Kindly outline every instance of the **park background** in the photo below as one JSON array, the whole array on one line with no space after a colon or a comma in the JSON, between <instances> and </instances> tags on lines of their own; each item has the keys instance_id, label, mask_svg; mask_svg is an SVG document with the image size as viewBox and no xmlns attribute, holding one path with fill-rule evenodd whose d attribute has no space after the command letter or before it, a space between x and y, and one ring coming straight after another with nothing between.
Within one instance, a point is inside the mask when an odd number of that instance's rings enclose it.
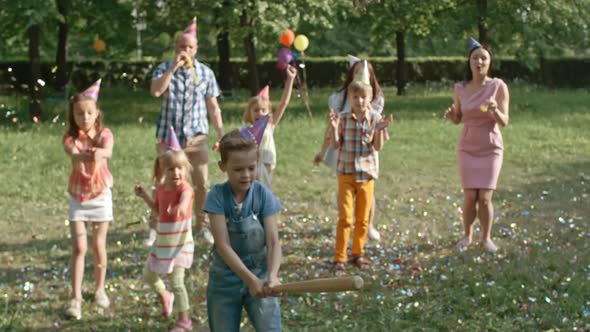
<instances>
[{"instance_id":1,"label":"park background","mask_svg":"<svg viewBox=\"0 0 590 332\"><path fill-rule=\"evenodd\" d=\"M312 167L311 160L319 148L327 116L327 97L338 86L347 70L346 53L369 59L374 64L386 98L385 112L394 114L392 138L381 154L381 176L377 184L377 223L383 241L367 245L374 269L362 273L367 289L357 293L301 295L281 298L285 331L338 331L355 328L370 331L421 330L545 330L590 330L590 273L588 211L590 96L590 50L590 1L489 1L485 0L397 1L160 1L3 0L0 9L0 155L2 159L0 191L0 264L0 331L81 331L164 330L172 324L159 318L156 296L141 283L141 270L148 249L141 245L147 211L131 190L136 181L148 182L153 159L154 127L161 100L149 96L148 88L155 64L173 57L173 37L196 15L198 20L199 58L213 68L224 94L220 102L227 131L240 125L246 100L266 83L271 85L271 99L277 104L283 79L277 67L278 36L288 28L309 38L309 46L296 62L309 89L297 91L275 136L279 153L275 192L284 204L280 233L283 244L282 281L328 277L336 216L334 174L325 167ZM109 234L108 292L114 307L102 313L91 305L93 290L90 264L86 268L84 318L80 321L63 320L62 309L68 290L69 233L65 221L67 198L65 191L70 166L60 144L65 129L67 98L100 77L104 78L100 99L107 126L113 130L116 142L110 168L115 175L114 200L116 220ZM468 36L491 44L496 55L493 75L505 79L511 91L511 123L503 131L507 151L496 197L494 237L502 248L497 255L484 254L476 248L460 253L453 246L460 234L462 194L456 170L454 147L460 127L442 121L443 110L450 104L453 83L464 78ZM197 261L188 278L194 321L206 331L207 247L197 247ZM216 166L217 156L211 154L211 183L225 179ZM309 101L314 118L309 119L304 99Z\"/></svg>"}]
</instances>

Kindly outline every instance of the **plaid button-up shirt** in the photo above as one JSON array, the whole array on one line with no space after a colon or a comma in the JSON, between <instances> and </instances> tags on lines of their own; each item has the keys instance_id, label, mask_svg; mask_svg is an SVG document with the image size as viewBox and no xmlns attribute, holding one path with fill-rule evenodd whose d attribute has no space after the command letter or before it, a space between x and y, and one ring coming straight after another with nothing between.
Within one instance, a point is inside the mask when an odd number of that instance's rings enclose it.
<instances>
[{"instance_id":1,"label":"plaid button-up shirt","mask_svg":"<svg viewBox=\"0 0 590 332\"><path fill-rule=\"evenodd\" d=\"M186 140L200 134L208 134L209 127L208 122L206 99L219 96L220 92L216 79L212 70L195 59L194 66L198 82L195 84L191 68L179 68L173 74L168 88L163 95L160 115L157 123L156 138L165 142L167 136L169 127L173 126L178 137L180 144L184 144ZM173 60L163 63L158 66L154 72L153 80L159 79L168 69L173 64Z\"/></svg>"},{"instance_id":2,"label":"plaid button-up shirt","mask_svg":"<svg viewBox=\"0 0 590 332\"><path fill-rule=\"evenodd\" d=\"M373 146L375 134L375 126L381 117L377 112L372 111L367 113L363 120L359 121L354 113L341 113L340 116L339 138L340 142L337 165L337 172L341 174L354 174L356 182L365 182L378 177L378 172L377 153Z\"/></svg>"}]
</instances>

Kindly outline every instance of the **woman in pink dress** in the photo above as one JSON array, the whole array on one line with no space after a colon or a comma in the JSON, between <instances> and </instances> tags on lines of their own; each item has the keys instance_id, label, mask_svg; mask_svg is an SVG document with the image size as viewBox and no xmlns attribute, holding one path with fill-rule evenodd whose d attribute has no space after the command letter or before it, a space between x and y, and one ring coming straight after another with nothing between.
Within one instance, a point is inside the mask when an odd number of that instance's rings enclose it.
<instances>
[{"instance_id":1,"label":"woman in pink dress","mask_svg":"<svg viewBox=\"0 0 590 332\"><path fill-rule=\"evenodd\" d=\"M457 155L460 175L464 192L463 222L464 226L464 237L456 244L462 251L472 243L473 226L477 215L482 229L481 244L486 251L493 253L498 249L491 238L491 233L494 216L493 212L492 197L502 165L503 155L503 142L499 127L507 126L509 118L509 94L507 86L501 79L488 77L494 55L488 46L479 44L476 40L470 38L470 50L468 62L467 80L456 84L454 90L454 103L445 111L445 117L455 124L464 123L463 129L457 143Z\"/></svg>"}]
</instances>

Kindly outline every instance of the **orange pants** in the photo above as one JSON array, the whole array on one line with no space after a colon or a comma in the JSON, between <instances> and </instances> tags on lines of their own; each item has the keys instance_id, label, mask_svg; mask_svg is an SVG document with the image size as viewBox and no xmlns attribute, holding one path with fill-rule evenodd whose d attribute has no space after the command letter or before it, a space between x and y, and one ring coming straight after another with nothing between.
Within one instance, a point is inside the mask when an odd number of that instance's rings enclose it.
<instances>
[{"instance_id":1,"label":"orange pants","mask_svg":"<svg viewBox=\"0 0 590 332\"><path fill-rule=\"evenodd\" d=\"M344 174L338 174L338 213L339 215L336 233L336 244L334 258L335 262L347 262L347 248L354 214L355 223L353 237L352 256L358 256L363 255L368 232L368 224L370 212L374 195L374 179L364 182L356 182L354 175Z\"/></svg>"}]
</instances>

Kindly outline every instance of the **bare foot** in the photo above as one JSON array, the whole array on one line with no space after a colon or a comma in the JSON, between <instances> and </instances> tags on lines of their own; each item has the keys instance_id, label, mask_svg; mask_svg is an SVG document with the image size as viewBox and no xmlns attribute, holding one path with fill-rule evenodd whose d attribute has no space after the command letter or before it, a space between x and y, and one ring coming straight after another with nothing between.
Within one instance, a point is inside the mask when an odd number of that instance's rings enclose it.
<instances>
[{"instance_id":1,"label":"bare foot","mask_svg":"<svg viewBox=\"0 0 590 332\"><path fill-rule=\"evenodd\" d=\"M159 294L160 301L162 306L162 315L166 318L170 317L172 313L174 300L174 295L173 293L168 291L163 291L166 293Z\"/></svg>"}]
</instances>

